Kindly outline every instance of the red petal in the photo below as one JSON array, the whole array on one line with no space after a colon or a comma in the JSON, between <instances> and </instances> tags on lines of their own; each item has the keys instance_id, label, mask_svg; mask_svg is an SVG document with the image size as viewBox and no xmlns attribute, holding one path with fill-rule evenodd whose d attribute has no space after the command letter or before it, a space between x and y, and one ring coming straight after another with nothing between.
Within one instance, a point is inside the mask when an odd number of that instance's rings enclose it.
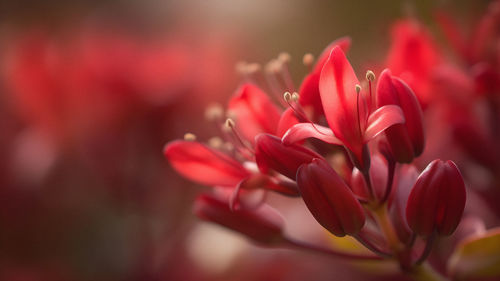
<instances>
[{"instance_id":1,"label":"red petal","mask_svg":"<svg viewBox=\"0 0 500 281\"><path fill-rule=\"evenodd\" d=\"M355 88L359 83L352 67L342 51L339 47L335 47L323 68L320 79L320 91L322 103L327 121L335 136L341 140L348 148L354 151L358 151L363 143L362 133L366 127L366 113L367 115L366 105L361 95L359 98L359 107L358 104L358 97Z\"/></svg>"},{"instance_id":2,"label":"red petal","mask_svg":"<svg viewBox=\"0 0 500 281\"><path fill-rule=\"evenodd\" d=\"M243 179L251 175L240 163L223 153L208 147L200 143L191 141L174 141L167 144L164 150L164 154L176 171L185 177L196 182L207 185L212 186L234 187Z\"/></svg>"},{"instance_id":3,"label":"red petal","mask_svg":"<svg viewBox=\"0 0 500 281\"><path fill-rule=\"evenodd\" d=\"M334 47L339 46L345 53L349 50L351 43L350 37L343 37L334 41L327 46L319 56L314 68L312 72L304 78L299 91L300 96L299 103L303 106L307 108L309 106L313 108L316 117L324 114L320 96L319 87L320 74L323 67Z\"/></svg>"},{"instance_id":4,"label":"red petal","mask_svg":"<svg viewBox=\"0 0 500 281\"><path fill-rule=\"evenodd\" d=\"M390 50L386 62L386 66L391 69L394 75L401 77L407 82L414 91L423 107L427 105L432 97L430 88L432 75L435 68L439 63L441 56L432 38L427 30L415 20L402 20L395 24L392 31L392 41Z\"/></svg>"},{"instance_id":5,"label":"red petal","mask_svg":"<svg viewBox=\"0 0 500 281\"><path fill-rule=\"evenodd\" d=\"M336 236L343 236L347 234L354 234L358 233L365 223L365 215L362 207L349 188L341 178L328 164L325 160L315 159L312 163L301 166L297 174L297 181L302 197L308 208L319 223Z\"/></svg>"},{"instance_id":6,"label":"red petal","mask_svg":"<svg viewBox=\"0 0 500 281\"><path fill-rule=\"evenodd\" d=\"M395 229L399 238L406 243L411 239L411 230L408 225L405 215L408 197L418 177L418 172L414 165L399 165L396 170L393 185L393 189L389 199L389 214L395 226Z\"/></svg>"},{"instance_id":7,"label":"red petal","mask_svg":"<svg viewBox=\"0 0 500 281\"><path fill-rule=\"evenodd\" d=\"M320 97L319 86L320 72L313 71L313 72L306 76L303 81L299 90L299 102L307 111L309 107L313 109L316 116L323 114L323 108Z\"/></svg>"},{"instance_id":8,"label":"red petal","mask_svg":"<svg viewBox=\"0 0 500 281\"><path fill-rule=\"evenodd\" d=\"M232 115L234 115L236 124L243 135L248 141L253 141L255 136L260 133L267 133L274 134L277 130L280 117L280 111L265 93L260 89L254 85L247 83L241 86L237 91L235 95L229 102L228 109Z\"/></svg>"},{"instance_id":9,"label":"red petal","mask_svg":"<svg viewBox=\"0 0 500 281\"><path fill-rule=\"evenodd\" d=\"M231 211L227 201L213 196L205 195L201 195L196 200L194 207L194 213L202 219L216 223L238 232L260 243L267 244L277 243L283 239L283 230L284 222L282 217L273 209L269 205L264 205L259 208L254 210L244 209Z\"/></svg>"},{"instance_id":10,"label":"red petal","mask_svg":"<svg viewBox=\"0 0 500 281\"><path fill-rule=\"evenodd\" d=\"M321 72L322 69L324 65L331 53L334 48L338 46L345 54L349 51L351 44L351 38L347 36L345 36L337 39L330 43L322 52L318 58L315 67L314 72Z\"/></svg>"},{"instance_id":11,"label":"red petal","mask_svg":"<svg viewBox=\"0 0 500 281\"><path fill-rule=\"evenodd\" d=\"M261 134L256 137L256 149L255 156L256 162L261 172L266 173L271 169L293 180L295 180L297 170L302 164L311 162L315 158L322 158L319 154L305 147L297 145L284 145L280 139L274 136L266 134Z\"/></svg>"},{"instance_id":12,"label":"red petal","mask_svg":"<svg viewBox=\"0 0 500 281\"><path fill-rule=\"evenodd\" d=\"M368 119L368 126L365 132L364 140L367 142L374 138L381 133L386 129L395 124L400 124L406 122L402 111L400 107L395 105L386 105L378 109L371 114Z\"/></svg>"},{"instance_id":13,"label":"red petal","mask_svg":"<svg viewBox=\"0 0 500 281\"><path fill-rule=\"evenodd\" d=\"M377 85L377 106L396 105L400 107L404 113L405 123L388 128L386 132L387 139L390 144L395 157L398 162L410 163L414 157L418 156L423 152L425 140L423 125L423 114L419 102L411 89L400 79L392 76L389 70L387 69L382 72Z\"/></svg>"},{"instance_id":14,"label":"red petal","mask_svg":"<svg viewBox=\"0 0 500 281\"><path fill-rule=\"evenodd\" d=\"M292 108L289 108L283 112L279 121L278 128L276 132L276 136L282 137L287 131L290 128L299 122Z\"/></svg>"},{"instance_id":15,"label":"red petal","mask_svg":"<svg viewBox=\"0 0 500 281\"><path fill-rule=\"evenodd\" d=\"M308 123L299 123L290 128L285 134L282 139L284 144L288 145L299 142L305 139L310 138L316 138L328 143L333 144L342 145L342 143L339 139L335 137L331 129L320 125Z\"/></svg>"},{"instance_id":16,"label":"red petal","mask_svg":"<svg viewBox=\"0 0 500 281\"><path fill-rule=\"evenodd\" d=\"M430 236L435 230L441 235L449 235L453 233L461 219L465 207L466 195L465 186L461 175L458 169L454 163L449 161L434 160L421 174L417 180L409 196L406 211L406 216L409 226L417 235Z\"/></svg>"}]
</instances>

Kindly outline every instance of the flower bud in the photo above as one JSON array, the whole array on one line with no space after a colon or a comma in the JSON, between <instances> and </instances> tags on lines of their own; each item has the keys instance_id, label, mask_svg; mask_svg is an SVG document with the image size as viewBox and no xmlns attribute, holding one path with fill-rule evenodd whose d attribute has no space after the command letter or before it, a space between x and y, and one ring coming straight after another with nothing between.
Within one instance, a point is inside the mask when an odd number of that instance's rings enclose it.
<instances>
[{"instance_id":1,"label":"flower bud","mask_svg":"<svg viewBox=\"0 0 500 281\"><path fill-rule=\"evenodd\" d=\"M262 173L268 173L270 169L271 169L295 181L297 170L302 164L311 162L315 158L322 158L319 154L305 147L298 145L284 145L280 138L267 134L261 134L256 137L256 147L255 156L257 165Z\"/></svg>"},{"instance_id":2,"label":"flower bud","mask_svg":"<svg viewBox=\"0 0 500 281\"><path fill-rule=\"evenodd\" d=\"M281 216L273 209L267 205L263 205L256 209L239 209L231 211L228 202L213 196L207 195L200 195L196 200L194 207L194 213L203 220L209 221L221 225L238 232L252 239L256 242L267 245L278 243L284 239L283 234L283 230L284 222Z\"/></svg>"},{"instance_id":3,"label":"flower bud","mask_svg":"<svg viewBox=\"0 0 500 281\"><path fill-rule=\"evenodd\" d=\"M297 181L302 198L310 211L319 223L333 234L340 237L347 234L353 235L358 233L365 223L365 215L362 206L355 197L350 189L342 179L328 164L325 160L319 159L314 159L311 163L302 165L297 172Z\"/></svg>"},{"instance_id":4,"label":"flower bud","mask_svg":"<svg viewBox=\"0 0 500 281\"><path fill-rule=\"evenodd\" d=\"M465 207L466 197L465 185L460 172L455 164L451 161L433 160L419 176L409 196L406 208L406 216L409 227L418 235L426 237L431 235L435 231L440 235L448 236L454 232L460 221Z\"/></svg>"},{"instance_id":5,"label":"flower bud","mask_svg":"<svg viewBox=\"0 0 500 281\"><path fill-rule=\"evenodd\" d=\"M387 129L385 133L396 161L403 163L409 163L423 152L425 140L423 125L423 116L421 107L413 91L400 79L391 75L390 71L386 68L381 75L377 87L377 106L380 107L386 105L396 105L402 108L406 122L403 124L397 124Z\"/></svg>"}]
</instances>

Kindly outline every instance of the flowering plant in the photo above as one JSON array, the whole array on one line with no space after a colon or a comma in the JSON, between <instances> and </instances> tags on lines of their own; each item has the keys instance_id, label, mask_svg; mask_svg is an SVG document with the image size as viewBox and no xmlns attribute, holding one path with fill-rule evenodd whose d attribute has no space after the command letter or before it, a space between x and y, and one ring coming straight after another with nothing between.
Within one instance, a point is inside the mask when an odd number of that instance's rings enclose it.
<instances>
[{"instance_id":1,"label":"flowering plant","mask_svg":"<svg viewBox=\"0 0 500 281\"><path fill-rule=\"evenodd\" d=\"M174 168L186 178L213 187L213 192L199 196L194 205L194 213L201 218L237 231L263 246L301 249L330 255L347 260L393 261L397 263L402 273L419 280L440 280L498 276L499 248L500 236L498 230L485 231L473 215L462 219L466 205L466 184L460 170L452 160L431 159L425 169L423 161L433 156L425 150L426 139L428 120L434 104L445 104L449 115L452 99L438 96L435 91L441 87L451 88L462 81L455 71L445 71L437 48L429 34L414 19L397 23L390 53L384 70L378 76L372 71L366 71L366 80L360 82L345 54L352 43L348 37L337 39L325 49L314 64L312 55L304 55L304 64L310 68L297 93L288 68L290 57L285 53L269 63L263 71L258 64L240 64L239 68L246 80L229 101L227 111L217 105L207 109L207 119L215 122L222 137L214 137L206 143L196 141L196 136L188 132L183 140L171 141L163 152ZM370 252L349 251L298 239L286 231L284 218L265 201L269 193L301 198L318 223L331 234L338 237L350 236ZM452 234L455 245L453 254L439 254L440 259L428 259L433 252L443 251L439 243ZM482 72L476 80L480 90L493 89L492 73ZM480 59L480 54L465 52L464 45L458 45L467 60ZM459 133L464 125L464 117L450 121ZM481 143L481 139L473 136L462 142ZM475 256L481 260L478 264L473 261ZM448 33L456 34L448 27ZM444 80L447 84L435 83ZM415 56L407 60L408 54ZM486 250L490 246L496 250Z\"/></svg>"}]
</instances>

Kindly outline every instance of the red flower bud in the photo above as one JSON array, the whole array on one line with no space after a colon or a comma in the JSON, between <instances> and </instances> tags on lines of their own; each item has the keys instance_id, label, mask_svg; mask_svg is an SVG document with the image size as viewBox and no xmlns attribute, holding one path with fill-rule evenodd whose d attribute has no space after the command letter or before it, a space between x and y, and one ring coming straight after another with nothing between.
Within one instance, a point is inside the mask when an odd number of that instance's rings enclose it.
<instances>
[{"instance_id":1,"label":"red flower bud","mask_svg":"<svg viewBox=\"0 0 500 281\"><path fill-rule=\"evenodd\" d=\"M396 105L401 107L406 121L404 124L396 124L386 129L385 133L396 161L404 163L409 163L423 152L425 141L423 125L423 116L421 107L413 91L400 79L391 75L390 71L386 68L381 75L377 87L377 106L380 107L386 105Z\"/></svg>"},{"instance_id":2,"label":"red flower bud","mask_svg":"<svg viewBox=\"0 0 500 281\"><path fill-rule=\"evenodd\" d=\"M208 195L200 195L196 200L194 207L194 213L199 217L204 220L216 223L241 233L259 243L264 244L275 244L283 240L283 227L284 223L282 217L273 209L267 205L263 205L256 209L240 209L231 211L227 201Z\"/></svg>"},{"instance_id":3,"label":"red flower bud","mask_svg":"<svg viewBox=\"0 0 500 281\"><path fill-rule=\"evenodd\" d=\"M455 164L451 161L433 160L419 176L409 196L406 211L406 216L409 227L418 235L425 236L429 236L435 231L441 235L450 235L454 232L460 221L465 207L466 197L465 185L460 172Z\"/></svg>"},{"instance_id":4,"label":"red flower bud","mask_svg":"<svg viewBox=\"0 0 500 281\"><path fill-rule=\"evenodd\" d=\"M295 181L297 170L302 164L311 162L315 158L323 158L319 154L305 147L298 145L284 145L280 138L267 134L261 134L256 137L256 153L255 151L256 162L259 168L262 173L268 173L270 169L274 170L283 175Z\"/></svg>"},{"instance_id":5,"label":"red flower bud","mask_svg":"<svg viewBox=\"0 0 500 281\"><path fill-rule=\"evenodd\" d=\"M300 167L297 173L297 182L303 199L309 210L320 224L336 236L352 235L358 233L365 223L365 215L362 206L354 196L351 190L342 179L328 164L325 160L319 159L315 159L309 164L305 164Z\"/></svg>"}]
</instances>

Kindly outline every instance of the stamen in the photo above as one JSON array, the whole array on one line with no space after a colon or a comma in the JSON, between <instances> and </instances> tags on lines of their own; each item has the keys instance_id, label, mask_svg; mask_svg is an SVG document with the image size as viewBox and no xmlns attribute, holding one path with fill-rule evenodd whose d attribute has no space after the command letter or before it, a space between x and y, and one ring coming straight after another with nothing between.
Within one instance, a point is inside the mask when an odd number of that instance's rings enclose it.
<instances>
[{"instance_id":1,"label":"stamen","mask_svg":"<svg viewBox=\"0 0 500 281\"><path fill-rule=\"evenodd\" d=\"M234 129L235 123L231 118L227 118L225 124L225 126L231 129Z\"/></svg>"},{"instance_id":2,"label":"stamen","mask_svg":"<svg viewBox=\"0 0 500 281\"><path fill-rule=\"evenodd\" d=\"M296 92L294 92L291 97L292 99L292 101L297 102L298 102L298 101L300 97L298 93Z\"/></svg>"},{"instance_id":3,"label":"stamen","mask_svg":"<svg viewBox=\"0 0 500 281\"><path fill-rule=\"evenodd\" d=\"M375 75L373 71L369 70L366 73L366 79L369 81L374 81L375 79Z\"/></svg>"},{"instance_id":4,"label":"stamen","mask_svg":"<svg viewBox=\"0 0 500 281\"><path fill-rule=\"evenodd\" d=\"M186 133L184 136L184 140L187 141L195 141L196 139L196 135L195 135L191 133Z\"/></svg>"},{"instance_id":5,"label":"stamen","mask_svg":"<svg viewBox=\"0 0 500 281\"><path fill-rule=\"evenodd\" d=\"M244 148L251 152L253 155L254 153L254 151L252 147L245 142L238 131L235 127L235 123L232 118L227 118L225 123L225 127L230 130L233 134L234 138L238 141L242 148ZM245 153L243 152L242 152L243 154Z\"/></svg>"},{"instance_id":6,"label":"stamen","mask_svg":"<svg viewBox=\"0 0 500 281\"><path fill-rule=\"evenodd\" d=\"M208 140L208 145L213 148L218 149L220 149L223 145L223 140L219 137L213 137Z\"/></svg>"},{"instance_id":7,"label":"stamen","mask_svg":"<svg viewBox=\"0 0 500 281\"><path fill-rule=\"evenodd\" d=\"M295 91L293 80L290 73L290 67L289 63L291 59L291 55L285 52L281 52L278 57L279 65L279 69L281 73L282 78L287 89L287 90L291 91Z\"/></svg>"},{"instance_id":8,"label":"stamen","mask_svg":"<svg viewBox=\"0 0 500 281\"><path fill-rule=\"evenodd\" d=\"M355 85L355 90L358 95L359 95L360 92L362 88L360 88L362 87L358 84Z\"/></svg>"},{"instance_id":9,"label":"stamen","mask_svg":"<svg viewBox=\"0 0 500 281\"><path fill-rule=\"evenodd\" d=\"M355 88L357 95L357 99L356 103L357 109L357 117L359 133L360 137L364 136L363 135L361 130L360 115L360 110L359 103L360 93L361 89L362 89L360 85L356 84Z\"/></svg>"},{"instance_id":10,"label":"stamen","mask_svg":"<svg viewBox=\"0 0 500 281\"><path fill-rule=\"evenodd\" d=\"M208 106L205 111L205 118L209 121L216 121L221 120L224 114L224 110L222 106L220 104L216 103L215 103Z\"/></svg>"},{"instance_id":11,"label":"stamen","mask_svg":"<svg viewBox=\"0 0 500 281\"><path fill-rule=\"evenodd\" d=\"M371 113L373 110L375 105L374 104L372 92L372 81L374 81L376 77L372 70L368 70L366 74L366 79L368 80L369 94L369 112Z\"/></svg>"},{"instance_id":12,"label":"stamen","mask_svg":"<svg viewBox=\"0 0 500 281\"><path fill-rule=\"evenodd\" d=\"M284 100L288 103L289 103L292 97L290 93L289 92L285 92L283 96Z\"/></svg>"},{"instance_id":13,"label":"stamen","mask_svg":"<svg viewBox=\"0 0 500 281\"><path fill-rule=\"evenodd\" d=\"M303 60L302 61L304 65L308 68L308 71L312 71L312 67L314 62L314 57L311 53L307 53L303 56Z\"/></svg>"}]
</instances>

